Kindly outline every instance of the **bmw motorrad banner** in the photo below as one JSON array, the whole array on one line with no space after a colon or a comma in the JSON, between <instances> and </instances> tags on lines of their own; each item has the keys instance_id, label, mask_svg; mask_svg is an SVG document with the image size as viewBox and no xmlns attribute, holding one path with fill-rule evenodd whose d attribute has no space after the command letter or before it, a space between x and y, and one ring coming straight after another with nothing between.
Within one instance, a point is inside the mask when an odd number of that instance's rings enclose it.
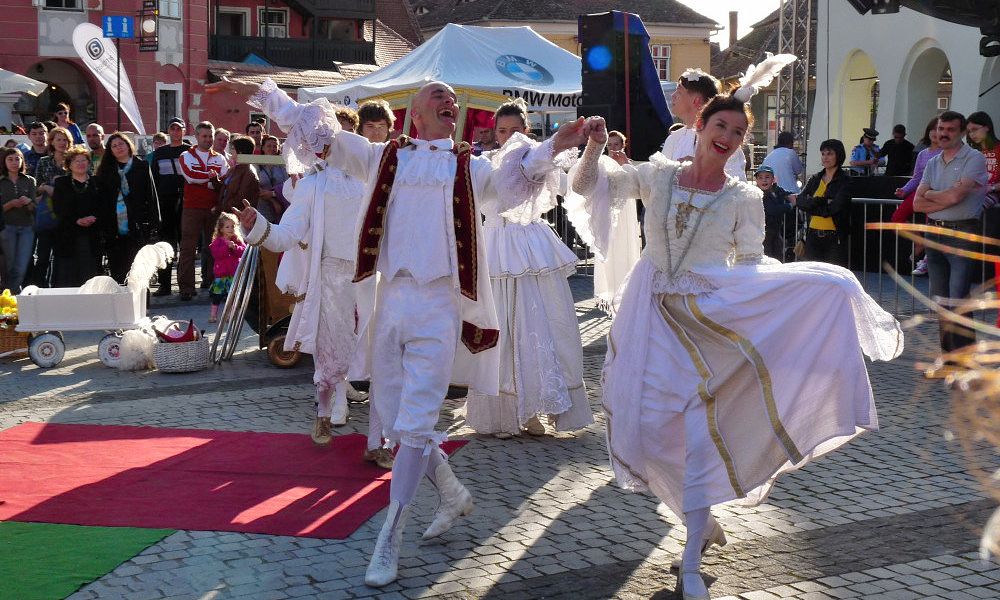
<instances>
[{"instance_id":1,"label":"bmw motorrad banner","mask_svg":"<svg viewBox=\"0 0 1000 600\"><path fill-rule=\"evenodd\" d=\"M84 63L113 98L117 98L118 88L117 52L113 40L105 37L102 28L90 23L80 23L73 31L73 46ZM121 94L120 105L122 112L135 127L135 131L141 135L146 135L138 105L129 79L123 65L120 72L120 86Z\"/></svg>"}]
</instances>

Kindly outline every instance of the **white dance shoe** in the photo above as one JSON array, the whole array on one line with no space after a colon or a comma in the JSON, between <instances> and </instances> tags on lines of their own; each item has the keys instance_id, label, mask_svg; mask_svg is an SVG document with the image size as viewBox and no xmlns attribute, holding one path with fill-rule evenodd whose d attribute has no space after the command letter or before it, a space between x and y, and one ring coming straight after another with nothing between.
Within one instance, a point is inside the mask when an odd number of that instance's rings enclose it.
<instances>
[{"instance_id":1,"label":"white dance shoe","mask_svg":"<svg viewBox=\"0 0 1000 600\"><path fill-rule=\"evenodd\" d=\"M341 402L334 402L334 405L331 411L330 422L334 427L338 427L346 425L348 421L348 404L345 398L345 400Z\"/></svg>"},{"instance_id":2,"label":"white dance shoe","mask_svg":"<svg viewBox=\"0 0 1000 600\"><path fill-rule=\"evenodd\" d=\"M700 572L696 570L689 571L685 571L682 569L678 576L678 586L680 587L682 598L684 600L712 600L708 592L702 593L689 593L682 583L684 574L697 574L700 578Z\"/></svg>"},{"instance_id":3,"label":"white dance shoe","mask_svg":"<svg viewBox=\"0 0 1000 600\"><path fill-rule=\"evenodd\" d=\"M714 517L710 517L711 521L711 526L702 546L701 555L704 556L710 548L714 545L721 547L725 546L728 542L724 530ZM683 561L679 558L672 562L671 568L675 570L681 569Z\"/></svg>"},{"instance_id":4,"label":"white dance shoe","mask_svg":"<svg viewBox=\"0 0 1000 600\"><path fill-rule=\"evenodd\" d=\"M456 478L448 463L444 462L436 467L435 474L435 480L440 497L440 503L432 523L423 534L422 539L426 540L440 535L448 530L459 517L470 515L475 507L470 493Z\"/></svg>"},{"instance_id":5,"label":"white dance shoe","mask_svg":"<svg viewBox=\"0 0 1000 600\"><path fill-rule=\"evenodd\" d=\"M377 539L370 563L365 573L365 584L371 587L382 587L396 580L398 575L398 561L404 526L409 514L409 506L401 507L398 501L392 501L389 506L385 521Z\"/></svg>"}]
</instances>

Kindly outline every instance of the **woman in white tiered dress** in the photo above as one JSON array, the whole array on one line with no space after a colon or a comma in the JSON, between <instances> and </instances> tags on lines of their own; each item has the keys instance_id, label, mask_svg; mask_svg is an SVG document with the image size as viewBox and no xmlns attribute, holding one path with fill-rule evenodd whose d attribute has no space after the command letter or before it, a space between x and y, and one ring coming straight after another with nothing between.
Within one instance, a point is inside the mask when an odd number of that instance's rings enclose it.
<instances>
[{"instance_id":1,"label":"woman in white tiered dress","mask_svg":"<svg viewBox=\"0 0 1000 600\"><path fill-rule=\"evenodd\" d=\"M600 157L607 134L598 127L579 162L571 172L571 185L581 206L591 214L590 228L606 230L599 238L607 239L608 212L639 196L645 201L647 245L615 300L617 313L611 330L603 377L609 451L614 472L623 488L654 492L687 526L687 542L682 556L681 577L685 599L709 598L699 573L701 555L711 544L725 544L725 535L710 514L710 506L739 498L752 506L763 501L779 474L799 467L879 424L863 356L888 361L902 352L903 338L898 322L867 296L851 272L836 266L813 262L780 264L763 256L764 216L760 190L723 173L728 156L738 151L751 118L743 100L721 95L706 105L697 123L699 141L693 162L675 163L656 153L647 164L621 166Z\"/></svg>"},{"instance_id":2,"label":"woman in white tiered dress","mask_svg":"<svg viewBox=\"0 0 1000 600\"><path fill-rule=\"evenodd\" d=\"M508 437L524 429L536 436L546 431L539 417L553 416L555 428L560 431L579 429L593 423L593 417L583 380L582 345L572 296L567 277L574 272L577 258L540 216L555 207L559 181L558 173L553 173L545 181L526 184L519 189L508 189L500 201L481 204L485 220L484 231L493 294L500 325L500 396L488 396L471 392L467 400L467 423L478 432ZM503 146L492 154L491 159L501 170L520 169L521 159L536 143L523 134L527 129L526 108L522 100L503 105L496 114L497 139Z\"/></svg>"}]
</instances>

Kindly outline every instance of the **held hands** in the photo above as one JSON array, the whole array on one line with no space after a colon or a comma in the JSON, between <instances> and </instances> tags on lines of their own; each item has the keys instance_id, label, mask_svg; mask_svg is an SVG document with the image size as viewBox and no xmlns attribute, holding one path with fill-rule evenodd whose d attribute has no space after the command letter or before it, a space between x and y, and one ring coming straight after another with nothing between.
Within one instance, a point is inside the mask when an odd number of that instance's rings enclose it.
<instances>
[{"instance_id":1,"label":"held hands","mask_svg":"<svg viewBox=\"0 0 1000 600\"><path fill-rule=\"evenodd\" d=\"M227 241L227 246L230 251L234 250L236 247L236 246L235 242L231 241Z\"/></svg>"},{"instance_id":2,"label":"held hands","mask_svg":"<svg viewBox=\"0 0 1000 600\"><path fill-rule=\"evenodd\" d=\"M230 212L238 217L241 227L248 232L252 229L256 222L257 216L257 212L250 204L247 199L243 199L243 208L241 209L234 206Z\"/></svg>"},{"instance_id":3,"label":"held hands","mask_svg":"<svg viewBox=\"0 0 1000 600\"><path fill-rule=\"evenodd\" d=\"M607 140L607 134L603 117L580 117L575 121L562 125L554 136L554 149L556 153L584 144L588 139L592 139L596 142L604 144Z\"/></svg>"},{"instance_id":4,"label":"held hands","mask_svg":"<svg viewBox=\"0 0 1000 600\"><path fill-rule=\"evenodd\" d=\"M236 79L231 79L227 77L223 76L221 81L205 85L205 92L210 94L215 93L227 92L232 93L243 99L248 99L259 91L261 85Z\"/></svg>"},{"instance_id":5,"label":"held hands","mask_svg":"<svg viewBox=\"0 0 1000 600\"><path fill-rule=\"evenodd\" d=\"M894 191L894 195L898 198L902 198L904 197L904 193L902 188L896 188Z\"/></svg>"},{"instance_id":6,"label":"held hands","mask_svg":"<svg viewBox=\"0 0 1000 600\"><path fill-rule=\"evenodd\" d=\"M83 227L89 227L93 225L96 221L96 217L92 216L87 216L76 220L76 225Z\"/></svg>"}]
</instances>

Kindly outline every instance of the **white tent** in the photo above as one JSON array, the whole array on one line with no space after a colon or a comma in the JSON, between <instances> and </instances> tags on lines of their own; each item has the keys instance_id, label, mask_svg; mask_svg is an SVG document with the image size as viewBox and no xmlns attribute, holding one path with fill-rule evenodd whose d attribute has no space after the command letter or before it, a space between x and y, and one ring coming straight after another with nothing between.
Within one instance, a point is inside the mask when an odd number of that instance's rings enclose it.
<instances>
[{"instance_id":1,"label":"white tent","mask_svg":"<svg viewBox=\"0 0 1000 600\"><path fill-rule=\"evenodd\" d=\"M35 97L46 89L47 84L22 75L17 74L0 68L0 94L27 93Z\"/></svg>"},{"instance_id":2,"label":"white tent","mask_svg":"<svg viewBox=\"0 0 1000 600\"><path fill-rule=\"evenodd\" d=\"M310 101L319 97L326 97L332 102L355 107L358 100L418 88L428 81L439 80L458 88L524 98L532 111L572 111L580 104L581 82L581 65L580 58L548 41L528 27L479 27L448 24L429 40L401 59L375 72L347 83L313 88L299 88L299 101Z\"/></svg>"}]
</instances>

